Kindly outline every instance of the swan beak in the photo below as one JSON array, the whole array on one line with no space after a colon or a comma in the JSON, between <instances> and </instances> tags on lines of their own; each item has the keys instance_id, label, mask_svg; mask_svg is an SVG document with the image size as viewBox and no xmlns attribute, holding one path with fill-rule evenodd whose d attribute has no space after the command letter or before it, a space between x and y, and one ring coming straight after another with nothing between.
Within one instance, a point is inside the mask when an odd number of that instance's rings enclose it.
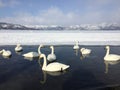
<instances>
[{"instance_id":1,"label":"swan beak","mask_svg":"<svg viewBox=\"0 0 120 90\"><path fill-rule=\"evenodd\" d=\"M42 53L41 55L40 53L39 58L42 59L43 57Z\"/></svg>"},{"instance_id":2,"label":"swan beak","mask_svg":"<svg viewBox=\"0 0 120 90\"><path fill-rule=\"evenodd\" d=\"M40 45L40 47L44 47L44 45Z\"/></svg>"}]
</instances>

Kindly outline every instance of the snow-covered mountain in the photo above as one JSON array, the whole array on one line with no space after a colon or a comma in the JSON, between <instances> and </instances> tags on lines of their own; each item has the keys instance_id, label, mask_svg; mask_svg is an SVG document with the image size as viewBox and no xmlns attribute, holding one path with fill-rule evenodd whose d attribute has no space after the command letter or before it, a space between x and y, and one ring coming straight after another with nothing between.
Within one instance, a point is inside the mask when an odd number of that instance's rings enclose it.
<instances>
[{"instance_id":1,"label":"snow-covered mountain","mask_svg":"<svg viewBox=\"0 0 120 90\"><path fill-rule=\"evenodd\" d=\"M28 28L22 25L16 24L7 23L1 22L0 23L0 29L13 29L14 30L19 29L24 30Z\"/></svg>"},{"instance_id":2,"label":"snow-covered mountain","mask_svg":"<svg viewBox=\"0 0 120 90\"><path fill-rule=\"evenodd\" d=\"M92 25L94 24L88 24L74 25L69 26L55 25L24 25L14 24L8 23L0 22L0 29L8 29L19 30L17 29L24 30L120 30L120 24L115 23L107 24L109 23L96 24Z\"/></svg>"}]
</instances>

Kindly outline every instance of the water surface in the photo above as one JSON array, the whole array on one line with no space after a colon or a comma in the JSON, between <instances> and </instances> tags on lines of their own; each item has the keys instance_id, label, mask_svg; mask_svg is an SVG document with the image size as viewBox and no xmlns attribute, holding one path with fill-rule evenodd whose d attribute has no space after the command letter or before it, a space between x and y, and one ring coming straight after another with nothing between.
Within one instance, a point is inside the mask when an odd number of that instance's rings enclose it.
<instances>
[{"instance_id":1,"label":"water surface","mask_svg":"<svg viewBox=\"0 0 120 90\"><path fill-rule=\"evenodd\" d=\"M5 58L0 55L0 90L120 90L120 63L118 62L104 62L103 58L105 54L104 46L79 46L88 48L92 50L92 53L86 57L81 55L80 51L74 51L72 45L63 45L55 46L55 53L57 57L57 61L71 66L70 67L67 71L57 73L53 73L43 72L41 68L42 66L43 60L38 58L31 59L27 59L22 56L22 54L23 54L30 51L36 51L37 53L37 49L38 45L27 45L23 46L23 51L17 54L14 50L15 45L7 45L5 46L0 46L0 50L4 48L5 49L11 50L12 54L13 55L9 58ZM120 54L120 46L111 46L111 51L109 52L113 53ZM43 48L42 47L41 52L46 54L47 56L50 52L50 50L49 46L47 46Z\"/></svg>"}]
</instances>

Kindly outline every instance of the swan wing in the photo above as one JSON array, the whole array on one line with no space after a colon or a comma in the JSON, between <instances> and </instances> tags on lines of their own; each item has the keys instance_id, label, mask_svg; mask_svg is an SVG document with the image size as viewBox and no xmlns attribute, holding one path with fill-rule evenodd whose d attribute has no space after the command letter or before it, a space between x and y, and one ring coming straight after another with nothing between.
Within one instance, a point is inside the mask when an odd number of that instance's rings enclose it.
<instances>
[{"instance_id":1,"label":"swan wing","mask_svg":"<svg viewBox=\"0 0 120 90\"><path fill-rule=\"evenodd\" d=\"M82 49L82 54L90 54L91 52L91 50L89 49L84 49L83 51Z\"/></svg>"},{"instance_id":2,"label":"swan wing","mask_svg":"<svg viewBox=\"0 0 120 90\"><path fill-rule=\"evenodd\" d=\"M21 51L22 49L22 47L17 47L16 46L15 51Z\"/></svg>"},{"instance_id":3,"label":"swan wing","mask_svg":"<svg viewBox=\"0 0 120 90\"><path fill-rule=\"evenodd\" d=\"M4 52L1 54L4 56L10 56L11 55L11 51L8 50Z\"/></svg>"},{"instance_id":4,"label":"swan wing","mask_svg":"<svg viewBox=\"0 0 120 90\"><path fill-rule=\"evenodd\" d=\"M110 61L115 61L120 60L120 55L112 54L107 55L104 59Z\"/></svg>"},{"instance_id":5,"label":"swan wing","mask_svg":"<svg viewBox=\"0 0 120 90\"><path fill-rule=\"evenodd\" d=\"M55 63L51 63L47 65L46 70L47 71L53 72L57 71L61 71L66 69L69 68L69 65L61 64L63 63L53 62Z\"/></svg>"}]
</instances>

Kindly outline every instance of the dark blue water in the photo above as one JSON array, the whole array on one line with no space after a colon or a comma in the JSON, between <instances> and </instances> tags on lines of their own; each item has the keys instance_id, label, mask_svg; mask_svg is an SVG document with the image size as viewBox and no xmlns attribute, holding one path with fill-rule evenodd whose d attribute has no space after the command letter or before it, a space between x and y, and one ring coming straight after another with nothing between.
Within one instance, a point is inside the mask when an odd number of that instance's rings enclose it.
<instances>
[{"instance_id":1,"label":"dark blue water","mask_svg":"<svg viewBox=\"0 0 120 90\"><path fill-rule=\"evenodd\" d=\"M65 64L70 65L70 67L67 71L54 73L43 72L41 68L42 66L43 60L38 58L30 59L26 59L21 55L30 51L36 51L37 53L37 49L38 45L34 46L23 46L23 51L17 54L14 50L15 46L12 46L8 45L10 46L0 46L0 50L4 48L9 50L12 52L12 56L10 58L6 58L1 55L0 56L0 90L120 90L120 63L118 62L104 62L103 58L105 54L104 46L79 46L89 48L92 50L92 53L88 56L85 57L80 54L80 51L75 51L73 50L73 46L55 46L55 53L57 57L57 61ZM120 46L111 46L111 51L109 52L113 53L120 54ZM47 46L43 48L42 47L41 52L46 54L47 56L50 52L50 48Z\"/></svg>"}]
</instances>

